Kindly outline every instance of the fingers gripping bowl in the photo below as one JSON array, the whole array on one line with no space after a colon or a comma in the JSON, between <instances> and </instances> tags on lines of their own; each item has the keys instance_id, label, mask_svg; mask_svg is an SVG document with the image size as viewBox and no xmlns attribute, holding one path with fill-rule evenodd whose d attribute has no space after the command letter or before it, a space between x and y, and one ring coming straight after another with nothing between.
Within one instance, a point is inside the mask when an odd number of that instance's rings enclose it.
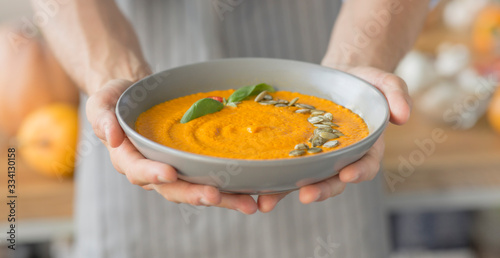
<instances>
[{"instance_id":1,"label":"fingers gripping bowl","mask_svg":"<svg viewBox=\"0 0 500 258\"><path fill-rule=\"evenodd\" d=\"M323 180L337 174L340 169L362 157L380 136L385 128L389 118L389 108L384 96L375 88L363 80L343 72L313 64L287 60L258 58L243 58L218 60L183 66L158 73L140 80L124 92L117 103L116 112L119 123L135 147L147 158L168 164L176 168L181 179L194 183L212 185L225 192L252 194L264 194L288 191ZM168 100L200 92L234 89L241 86L261 83L262 82L272 85L276 90L296 92L330 100L351 110L365 120L370 134L358 142L338 150L314 155L287 159L255 160L222 158L191 153L164 146L141 135L135 130L135 124L139 115L154 106Z\"/></svg>"}]
</instances>

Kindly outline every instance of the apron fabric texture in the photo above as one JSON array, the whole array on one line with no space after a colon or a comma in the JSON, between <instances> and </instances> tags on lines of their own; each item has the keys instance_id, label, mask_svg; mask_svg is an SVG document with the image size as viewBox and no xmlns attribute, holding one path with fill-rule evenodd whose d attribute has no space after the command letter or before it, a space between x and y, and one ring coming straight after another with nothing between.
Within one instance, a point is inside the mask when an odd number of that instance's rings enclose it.
<instances>
[{"instance_id":1,"label":"apron fabric texture","mask_svg":"<svg viewBox=\"0 0 500 258\"><path fill-rule=\"evenodd\" d=\"M93 134L91 127L85 119L84 104L82 100L81 152L77 171L75 257L91 258L219 257L223 258L248 257L318 257L367 258L388 257L386 227L381 196L382 183L379 175L375 180L358 184L349 184L343 194L319 203L304 205L299 202L298 193L294 192L282 200L274 211L266 214L258 213L248 216L235 211L212 207L201 207L171 203L153 191L146 191L129 183L126 178L113 168L106 149ZM297 0L192 0L188 1L146 0L142 1L125 0L117 2L133 25L140 39L145 56L155 72L182 65L216 58L239 57L266 57L292 59L315 63L319 63L326 50L331 30L342 1L320 0L303 1Z\"/></svg>"}]
</instances>

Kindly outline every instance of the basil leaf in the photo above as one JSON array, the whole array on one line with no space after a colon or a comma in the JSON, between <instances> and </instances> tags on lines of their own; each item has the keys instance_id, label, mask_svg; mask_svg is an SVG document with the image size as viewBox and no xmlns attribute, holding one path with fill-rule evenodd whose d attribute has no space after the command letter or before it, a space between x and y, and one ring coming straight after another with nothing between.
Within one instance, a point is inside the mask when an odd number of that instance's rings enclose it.
<instances>
[{"instance_id":1,"label":"basil leaf","mask_svg":"<svg viewBox=\"0 0 500 258\"><path fill-rule=\"evenodd\" d=\"M271 86L267 84L263 83L260 84L247 86L241 88L237 90L229 97L227 101L228 103L241 101L243 100L249 96L256 95L265 90L269 92L275 92L274 88Z\"/></svg>"},{"instance_id":2,"label":"basil leaf","mask_svg":"<svg viewBox=\"0 0 500 258\"><path fill-rule=\"evenodd\" d=\"M192 120L205 115L217 112L223 109L224 107L223 103L220 102L216 100L209 98L203 98L194 103L185 113L180 121L180 123L186 123Z\"/></svg>"}]
</instances>

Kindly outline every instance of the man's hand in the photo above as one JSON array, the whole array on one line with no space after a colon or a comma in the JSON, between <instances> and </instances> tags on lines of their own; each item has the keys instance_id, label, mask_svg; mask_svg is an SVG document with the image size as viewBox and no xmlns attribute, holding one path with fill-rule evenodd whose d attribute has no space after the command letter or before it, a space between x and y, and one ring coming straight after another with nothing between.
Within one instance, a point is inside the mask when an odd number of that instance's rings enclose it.
<instances>
[{"instance_id":1,"label":"man's hand","mask_svg":"<svg viewBox=\"0 0 500 258\"><path fill-rule=\"evenodd\" d=\"M255 213L258 207L263 212L271 211L285 194L260 196L257 203L248 195L221 194L215 187L192 184L177 179L177 173L171 166L146 159L139 153L124 134L115 117L114 108L120 95L133 81L141 78L148 72L134 31L113 0L96 0L90 1L68 0L66 5L54 16L43 30L47 41L60 62L71 77L90 97L87 104L87 114L96 134L108 148L115 168L133 183L148 189L154 189L164 196L167 200L198 205L211 205L238 210L246 214ZM353 53L363 53L353 58L348 55L340 55L345 44L350 44L359 36L354 33L365 28L372 18L372 10L379 14L382 8L392 8L392 0L351 0L346 2L337 21L325 59L331 64L343 64L351 66L368 65L391 71L413 43L425 17L428 1L416 1L402 2L398 12L392 13L378 34L370 36L369 44ZM304 203L322 200L342 192L347 182L359 182L371 179L376 175L384 147L380 138L373 147L363 158L341 170L339 175L316 184L306 186L300 189L300 199ZM348 71L368 81L380 89L387 97L391 110L391 122L398 124L406 122L410 112L409 99L404 82L395 76L373 68L357 68ZM121 77L131 81L113 80ZM40 0L33 0L35 8L41 8L35 3Z\"/></svg>"},{"instance_id":2,"label":"man's hand","mask_svg":"<svg viewBox=\"0 0 500 258\"><path fill-rule=\"evenodd\" d=\"M132 81L138 80L151 73L149 68L142 54L139 42L131 25L121 12L114 0L67 0L58 13L43 28L44 35L51 48L66 71L89 97L87 104L87 117L97 135L109 151L113 165L119 172L127 176L129 181L146 189L155 189L168 200L180 203L189 203L195 205L211 205L238 210L249 215L257 211L257 205L253 198L247 195L237 195L221 194L215 187L191 184L177 179L177 172L171 166L144 158L131 143L122 130L115 115L116 102L123 91L131 85ZM44 11L41 4L36 3L43 0L32 0L35 11Z\"/></svg>"},{"instance_id":3,"label":"man's hand","mask_svg":"<svg viewBox=\"0 0 500 258\"><path fill-rule=\"evenodd\" d=\"M318 201L322 201L339 194L343 192L347 183L358 183L371 180L376 176L380 168L380 163L383 157L385 146L382 135L367 153L359 160L347 166L340 171L338 175L332 177L320 182L300 188L299 198L302 203L306 204ZM407 87L404 81L400 78L393 74L385 72L375 68L367 67L358 67L346 71L367 81L379 89L385 96L389 104L390 112L390 121L395 124L401 125L407 122L409 118L411 109L411 100L408 94ZM272 210L281 199L285 197L288 193L259 196L258 203L259 210L262 212L268 212Z\"/></svg>"},{"instance_id":4,"label":"man's hand","mask_svg":"<svg viewBox=\"0 0 500 258\"><path fill-rule=\"evenodd\" d=\"M109 150L112 162L117 171L127 176L129 181L148 190L155 190L168 200L177 203L186 203L194 205L214 206L237 210L247 214L254 214L258 209L262 212L270 212L286 194L266 195L259 196L257 204L251 196L220 193L218 189L212 186L194 184L177 179L177 173L174 168L166 164L147 159L140 154L123 132L115 115L115 105L122 92L133 83L126 80L112 80L90 97L87 103L87 116L96 134ZM379 171L379 166L384 150L384 143L381 136L364 157L342 169L338 175L320 182L300 188L300 201L306 204L317 201L321 201L339 194L343 191L347 183L357 183L373 179ZM408 120L411 107L411 102L405 82L395 75L371 67L358 67L347 71L364 79L382 91L388 100L391 114L391 123L402 124Z\"/></svg>"},{"instance_id":5,"label":"man's hand","mask_svg":"<svg viewBox=\"0 0 500 258\"><path fill-rule=\"evenodd\" d=\"M180 203L186 203L194 205L214 206L237 210L248 215L257 212L257 205L254 199L248 195L237 195L220 193L218 189L212 186L201 185L189 183L185 181L177 179L177 173L174 168L166 164L150 160L141 155L126 136L120 126L115 115L115 107L118 99L123 91L133 83L126 80L112 80L89 98L87 104L87 116L96 134L107 148L110 154L112 162L116 170L122 174L126 175L128 180L133 184L141 186L145 189L150 190L154 189L169 201Z\"/></svg>"},{"instance_id":6,"label":"man's hand","mask_svg":"<svg viewBox=\"0 0 500 258\"><path fill-rule=\"evenodd\" d=\"M391 115L391 122L398 125L403 124L410 118L411 100L407 92L407 87L404 81L398 77L385 71L393 71L401 59L412 47L422 27L429 8L429 0L410 1L374 0L369 1L359 0L350 0L344 2L332 32L328 49L323 59L322 65L334 68L338 68L364 79L379 89L385 96L389 104ZM301 202L306 203L323 200L341 193L348 183L357 183L373 179L378 172L384 149L383 137L380 137L369 151L358 161L349 165L341 170L338 175L318 183L302 187L299 195ZM272 210L275 206L286 194L259 196L258 203L260 211L265 212Z\"/></svg>"}]
</instances>

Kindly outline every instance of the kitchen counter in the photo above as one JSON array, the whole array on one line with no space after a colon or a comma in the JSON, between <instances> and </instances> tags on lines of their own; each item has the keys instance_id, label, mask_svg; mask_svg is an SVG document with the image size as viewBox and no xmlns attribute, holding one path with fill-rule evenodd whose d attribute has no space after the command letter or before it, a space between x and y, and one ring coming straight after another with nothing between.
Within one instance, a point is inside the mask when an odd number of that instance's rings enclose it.
<instances>
[{"instance_id":1,"label":"kitchen counter","mask_svg":"<svg viewBox=\"0 0 500 258\"><path fill-rule=\"evenodd\" d=\"M444 125L438 125L424 118L421 114L414 112L408 124L401 126L390 125L386 133L386 153L383 161L384 173L386 180L387 204L390 210L427 209L433 210L454 209L465 209L484 208L494 206L500 206L500 135L495 133L489 126L485 119L480 120L474 127L468 130L454 130ZM438 142L434 141L435 149L431 152L432 130L442 130L444 141ZM418 147L415 141L422 143L425 139L426 147Z\"/></svg>"}]
</instances>

